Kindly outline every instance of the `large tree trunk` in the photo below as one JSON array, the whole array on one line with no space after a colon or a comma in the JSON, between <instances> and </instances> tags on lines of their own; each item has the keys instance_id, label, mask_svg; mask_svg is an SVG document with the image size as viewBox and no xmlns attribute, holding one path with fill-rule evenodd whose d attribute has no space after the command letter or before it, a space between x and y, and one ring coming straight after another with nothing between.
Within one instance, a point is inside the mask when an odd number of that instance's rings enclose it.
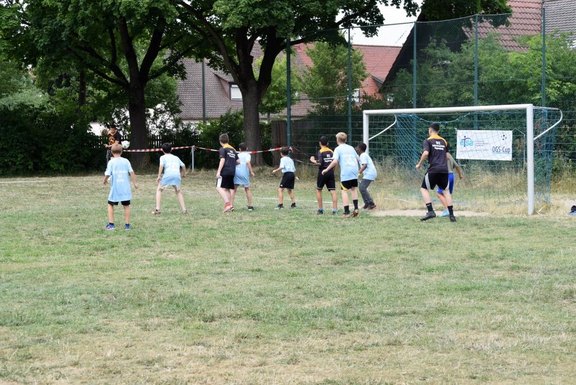
<instances>
[{"instance_id":1,"label":"large tree trunk","mask_svg":"<svg viewBox=\"0 0 576 385\"><path fill-rule=\"evenodd\" d=\"M258 87L257 83L255 82L249 82L242 95L244 119L244 129L246 144L250 150L262 150L262 145L260 124L259 117L259 107L260 101ZM263 158L261 153L253 155L253 165L263 165Z\"/></svg>"},{"instance_id":2,"label":"large tree trunk","mask_svg":"<svg viewBox=\"0 0 576 385\"><path fill-rule=\"evenodd\" d=\"M146 149L148 144L147 142L148 132L146 124L146 108L144 91L145 85L140 82L133 80L129 90L129 113L131 130L130 147L134 149ZM148 165L149 161L149 153L138 153L138 152L131 155L133 167L137 169L142 169Z\"/></svg>"}]
</instances>

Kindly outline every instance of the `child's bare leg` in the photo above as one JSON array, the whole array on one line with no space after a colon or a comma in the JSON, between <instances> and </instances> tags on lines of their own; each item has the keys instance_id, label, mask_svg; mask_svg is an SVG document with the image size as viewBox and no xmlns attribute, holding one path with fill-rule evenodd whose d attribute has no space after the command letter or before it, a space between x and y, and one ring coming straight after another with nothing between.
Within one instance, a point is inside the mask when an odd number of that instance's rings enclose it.
<instances>
[{"instance_id":1,"label":"child's bare leg","mask_svg":"<svg viewBox=\"0 0 576 385\"><path fill-rule=\"evenodd\" d=\"M354 187L350 189L352 198L354 200L358 200L358 189L355 187Z\"/></svg>"},{"instance_id":2,"label":"child's bare leg","mask_svg":"<svg viewBox=\"0 0 576 385\"><path fill-rule=\"evenodd\" d=\"M180 208L182 212L186 212L186 208L183 195L182 190L175 187L175 190L180 207Z\"/></svg>"},{"instance_id":3,"label":"child's bare leg","mask_svg":"<svg viewBox=\"0 0 576 385\"><path fill-rule=\"evenodd\" d=\"M335 210L337 209L337 194L335 190L331 190L330 192L332 197L332 209Z\"/></svg>"},{"instance_id":4,"label":"child's bare leg","mask_svg":"<svg viewBox=\"0 0 576 385\"><path fill-rule=\"evenodd\" d=\"M447 210L448 205L446 199L446 197L442 194L444 193L437 193L437 196L438 198L441 202L445 209L446 208Z\"/></svg>"},{"instance_id":5,"label":"child's bare leg","mask_svg":"<svg viewBox=\"0 0 576 385\"><path fill-rule=\"evenodd\" d=\"M126 205L125 207L124 205L124 218L125 224L130 224L131 208L131 206L130 205Z\"/></svg>"},{"instance_id":6,"label":"child's bare leg","mask_svg":"<svg viewBox=\"0 0 576 385\"><path fill-rule=\"evenodd\" d=\"M451 206L452 206L452 199L450 191L447 189L443 191L443 194L446 201L445 204L446 207Z\"/></svg>"},{"instance_id":7,"label":"child's bare leg","mask_svg":"<svg viewBox=\"0 0 576 385\"><path fill-rule=\"evenodd\" d=\"M251 187L245 187L245 191L247 200L247 205L251 207L253 206L253 194L250 188Z\"/></svg>"},{"instance_id":8,"label":"child's bare leg","mask_svg":"<svg viewBox=\"0 0 576 385\"><path fill-rule=\"evenodd\" d=\"M291 203L296 203L295 198L294 190L290 189L288 189L288 194L291 200Z\"/></svg>"},{"instance_id":9,"label":"child's bare leg","mask_svg":"<svg viewBox=\"0 0 576 385\"><path fill-rule=\"evenodd\" d=\"M234 188L235 189L230 190L230 202L233 207L234 203L234 202L237 191L238 186L236 184Z\"/></svg>"},{"instance_id":10,"label":"child's bare leg","mask_svg":"<svg viewBox=\"0 0 576 385\"><path fill-rule=\"evenodd\" d=\"M284 195L283 197L284 188L279 187L278 190L278 203L279 205L283 205L283 203Z\"/></svg>"},{"instance_id":11,"label":"child's bare leg","mask_svg":"<svg viewBox=\"0 0 576 385\"><path fill-rule=\"evenodd\" d=\"M316 189L316 195L318 206L319 209L323 209L323 203L322 194L322 190L320 190Z\"/></svg>"},{"instance_id":12,"label":"child's bare leg","mask_svg":"<svg viewBox=\"0 0 576 385\"><path fill-rule=\"evenodd\" d=\"M114 223L114 206L110 204L108 204L107 212L108 216L108 222L110 223Z\"/></svg>"},{"instance_id":13,"label":"child's bare leg","mask_svg":"<svg viewBox=\"0 0 576 385\"><path fill-rule=\"evenodd\" d=\"M223 200L225 204L226 204L230 203L231 197L231 193L229 189L221 188L223 187L218 187L217 190L219 194Z\"/></svg>"},{"instance_id":14,"label":"child's bare leg","mask_svg":"<svg viewBox=\"0 0 576 385\"><path fill-rule=\"evenodd\" d=\"M342 200L343 206L349 206L349 199L347 190L342 189Z\"/></svg>"},{"instance_id":15,"label":"child's bare leg","mask_svg":"<svg viewBox=\"0 0 576 385\"><path fill-rule=\"evenodd\" d=\"M156 204L155 208L158 213L161 209L162 190L160 186L161 185L159 185L156 191Z\"/></svg>"}]
</instances>

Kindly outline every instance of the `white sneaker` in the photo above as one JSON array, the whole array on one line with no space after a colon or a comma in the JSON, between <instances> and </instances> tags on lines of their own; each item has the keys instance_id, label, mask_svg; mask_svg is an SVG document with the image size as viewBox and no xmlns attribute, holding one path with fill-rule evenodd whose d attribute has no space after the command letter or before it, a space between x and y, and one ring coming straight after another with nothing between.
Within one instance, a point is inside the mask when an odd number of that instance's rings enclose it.
<instances>
[{"instance_id":1,"label":"white sneaker","mask_svg":"<svg viewBox=\"0 0 576 385\"><path fill-rule=\"evenodd\" d=\"M447 217L449 216L449 212L446 208L440 215L440 217Z\"/></svg>"}]
</instances>

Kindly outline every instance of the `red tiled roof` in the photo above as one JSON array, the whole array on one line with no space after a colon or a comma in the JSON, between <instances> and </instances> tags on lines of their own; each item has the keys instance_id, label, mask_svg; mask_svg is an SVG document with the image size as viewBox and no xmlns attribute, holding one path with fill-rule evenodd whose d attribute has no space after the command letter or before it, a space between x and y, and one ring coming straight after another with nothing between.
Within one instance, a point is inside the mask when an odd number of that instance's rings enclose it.
<instances>
[{"instance_id":1,"label":"red tiled roof","mask_svg":"<svg viewBox=\"0 0 576 385\"><path fill-rule=\"evenodd\" d=\"M392 46L360 45L353 45L354 49L362 53L366 70L369 76L362 82L361 94L371 96L377 95L380 87L382 83L388 74L402 47ZM307 55L306 51L314 46L311 44L300 44L293 47L296 57L296 64L307 68L313 65L311 58Z\"/></svg>"},{"instance_id":2,"label":"red tiled roof","mask_svg":"<svg viewBox=\"0 0 576 385\"><path fill-rule=\"evenodd\" d=\"M478 31L481 38L492 33L498 34L498 40L504 48L511 50L524 50L525 48L518 43L519 37L536 35L541 33L542 16L541 11L542 4L541 0L509 0L508 4L511 8L512 12L508 19L507 25L496 27L492 26L486 21L480 23ZM473 29L468 34L473 35Z\"/></svg>"}]
</instances>

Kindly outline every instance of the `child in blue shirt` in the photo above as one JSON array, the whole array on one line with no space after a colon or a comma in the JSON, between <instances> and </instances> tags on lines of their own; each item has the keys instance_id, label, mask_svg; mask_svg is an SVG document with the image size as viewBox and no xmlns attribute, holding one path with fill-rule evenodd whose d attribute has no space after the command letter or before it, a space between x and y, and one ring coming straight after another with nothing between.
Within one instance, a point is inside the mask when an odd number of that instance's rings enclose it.
<instances>
[{"instance_id":1,"label":"child in blue shirt","mask_svg":"<svg viewBox=\"0 0 576 385\"><path fill-rule=\"evenodd\" d=\"M136 177L129 160L121 157L122 151L122 146L115 142L111 147L112 158L108 162L103 183L106 185L110 179L110 190L108 198L108 223L105 230L115 230L114 219L114 207L121 203L124 208L125 230L131 230L130 219L131 210L130 203L132 196L130 184L131 181L137 190Z\"/></svg>"},{"instance_id":2,"label":"child in blue shirt","mask_svg":"<svg viewBox=\"0 0 576 385\"><path fill-rule=\"evenodd\" d=\"M368 190L369 185L376 179L377 175L377 171L371 158L366 152L367 146L364 142L357 145L356 150L359 155L360 161L360 168L359 173L362 175L362 179L359 185L359 189L364 202L364 209L371 210L377 208Z\"/></svg>"},{"instance_id":3,"label":"child in blue shirt","mask_svg":"<svg viewBox=\"0 0 576 385\"><path fill-rule=\"evenodd\" d=\"M339 164L340 170L340 180L342 196L342 200L344 208L344 217L356 217L359 215L358 204L358 190L359 158L354 148L347 144L347 133L340 132L335 135L338 145L334 151L333 160L322 172L323 176ZM348 191L352 198L354 210L350 213Z\"/></svg>"},{"instance_id":4,"label":"child in blue shirt","mask_svg":"<svg viewBox=\"0 0 576 385\"><path fill-rule=\"evenodd\" d=\"M250 186L250 176L254 177L255 175L251 163L251 154L247 151L247 147L245 143L240 143L238 147L239 148L238 157L240 163L236 165L236 168L234 178L234 188L231 192L231 202L234 207L234 200L239 186L243 186L246 194L248 211L254 211L253 202L253 195Z\"/></svg>"},{"instance_id":5,"label":"child in blue shirt","mask_svg":"<svg viewBox=\"0 0 576 385\"><path fill-rule=\"evenodd\" d=\"M280 184L278 188L278 204L276 209L283 209L284 189L287 189L289 196L291 200L291 208L296 208L296 203L294 191L295 177L295 165L293 160L289 156L289 147L282 147L280 153L281 151L281 158L279 167L273 170L272 173L274 174L279 171L282 171L282 178Z\"/></svg>"},{"instance_id":6,"label":"child in blue shirt","mask_svg":"<svg viewBox=\"0 0 576 385\"><path fill-rule=\"evenodd\" d=\"M161 211L161 205L162 193L166 187L172 186L177 196L180 207L182 213L186 214L187 212L181 187L181 178L185 176L186 170L184 163L176 156L171 153L172 146L169 142L162 145L162 151L164 155L160 156L157 180L158 184L156 194L156 206L153 214L158 215Z\"/></svg>"}]
</instances>

